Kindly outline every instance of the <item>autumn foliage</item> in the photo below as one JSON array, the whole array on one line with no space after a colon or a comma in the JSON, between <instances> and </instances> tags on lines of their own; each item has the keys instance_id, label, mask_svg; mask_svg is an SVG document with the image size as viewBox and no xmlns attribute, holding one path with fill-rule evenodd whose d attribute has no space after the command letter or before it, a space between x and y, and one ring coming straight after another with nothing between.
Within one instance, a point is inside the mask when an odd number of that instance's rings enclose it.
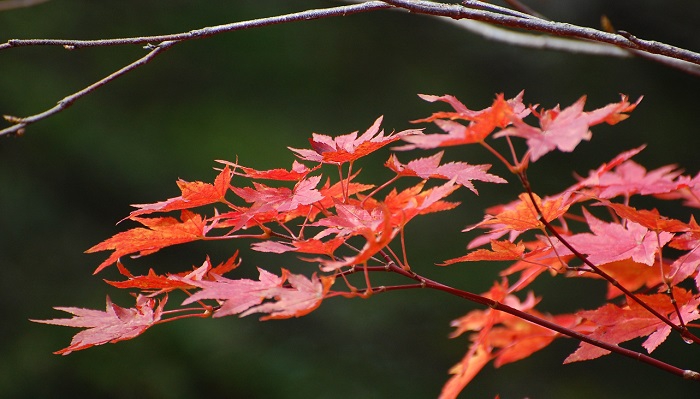
<instances>
[{"instance_id":1,"label":"autumn foliage","mask_svg":"<svg viewBox=\"0 0 700 399\"><path fill-rule=\"evenodd\" d=\"M631 159L645 147L628 150L576 180L558 193L534 193L527 175L528 166L552 151L570 152L592 137L591 127L603 123L613 125L627 118L642 99L631 102L627 97L598 109L585 111L585 96L569 106L546 109L524 103L522 93L510 99L498 94L490 107L475 112L452 96L420 95L425 101L446 103L450 109L413 122L434 124L441 132L427 133L431 128L384 133L380 116L367 130L333 137L314 133L309 141L310 148L289 148L298 159L287 169L258 170L229 161L220 161L213 183L177 181L181 195L160 202L137 205L126 219L141 225L119 233L90 248L87 252L110 252L94 273L114 265L124 278L108 284L134 293L135 305L125 309L107 300L106 311L60 307L74 317L38 322L84 328L60 354L66 354L92 346L134 338L155 324L185 318L261 314L262 320L304 316L330 298L364 297L399 289L431 288L484 305L453 321L453 337L467 335L470 343L463 358L452 369L440 397L453 399L491 360L496 367L526 358L558 338L569 337L582 342L564 363L594 359L615 351L686 379L700 380L700 374L662 362L649 356L671 333L690 343L700 343L692 331L700 303L700 227L691 215L686 221L665 217L655 209L638 209L633 205L639 196L662 201L680 201L689 208L700 208L700 175L690 176L672 165L649 171ZM463 187L477 195L479 184L507 184L520 184L523 193L506 203L486 209L483 219L465 228L469 241L467 253L454 259L435 259L436 267L454 267L468 261L509 261L494 284L479 294L464 291L415 273L409 265L410 248L405 247L404 233L412 219L451 210L460 205L448 196ZM237 255L216 266L207 257L200 266L165 274L133 275L124 263L170 246L203 240L238 240L252 241L252 250L277 254L293 253L310 265L304 270L259 270L257 279L235 278L240 262ZM540 300L528 287L541 276L604 279L609 289L599 308L553 315L537 308ZM508 178L490 173L490 165L441 161L446 150L461 145L481 145L513 174ZM383 165L395 174L387 181L366 181L357 163L386 146L394 150ZM396 286L373 286L372 274L390 272L397 276ZM638 352L618 345L636 338L645 338ZM167 298L174 291L185 291L186 299L177 304ZM504 141L510 150L503 154L490 145L495 140ZM409 156L408 150L430 151L425 155Z\"/></svg>"}]
</instances>

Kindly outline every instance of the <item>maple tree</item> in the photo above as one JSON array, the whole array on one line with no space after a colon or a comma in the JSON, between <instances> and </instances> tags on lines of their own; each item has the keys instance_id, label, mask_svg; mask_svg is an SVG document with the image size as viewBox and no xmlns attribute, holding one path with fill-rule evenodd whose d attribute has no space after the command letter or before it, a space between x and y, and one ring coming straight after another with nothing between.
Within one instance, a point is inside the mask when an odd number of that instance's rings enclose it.
<instances>
[{"instance_id":1,"label":"maple tree","mask_svg":"<svg viewBox=\"0 0 700 399\"><path fill-rule=\"evenodd\" d=\"M288 169L259 170L224 160L213 183L178 181L181 196L150 204L139 204L126 219L142 225L119 233L86 250L90 252L111 251L94 273L115 265L126 280L107 283L134 293L136 306L124 309L107 300L107 311L72 308L56 308L74 314L70 319L34 320L43 323L84 328L60 354L133 338L154 325L184 318L262 314L261 320L303 317L331 298L369 297L394 290L433 288L485 306L453 321L453 337L469 333L471 344L462 360L453 367L440 397L453 399L491 360L496 367L524 359L564 336L582 341L564 363L591 360L612 352L628 356L681 377L700 381L700 373L670 365L643 353L617 346L634 338L647 337L642 346L650 354L673 332L690 343L700 343L692 322L700 318L700 261L695 253L700 244L700 228L691 216L687 222L662 216L656 209L636 209L630 205L636 196L674 200L696 190L697 180L670 166L648 171L630 159L644 148L625 151L560 192L544 197L533 192L526 172L531 164L552 151L572 152L581 141L592 139L591 127L600 123L615 124L627 118L642 99L632 102L626 97L599 109L584 111L585 97L562 110L559 106L548 109L523 103L524 93L507 100L500 93L489 108L473 112L453 96L421 96L425 101L446 101L455 112L439 112L416 123L432 122L445 133L425 133L423 129L411 129L385 134L379 118L363 133L354 132L334 137L313 133L309 149L289 148L299 159ZM452 210L460 205L447 197L462 187L478 195L474 182L506 184L506 179L488 172L492 165L457 162L441 163L445 146L480 145L506 166L524 191L510 203L489 208L482 221L464 229L474 236L465 255L437 262L438 268L471 261L514 261L488 291L477 295L413 272L403 236L411 221L420 216ZM282 268L278 274L258 267L258 280L229 277L242 264L236 254L222 264L214 267L209 259L191 270L162 274L133 275L123 263L130 257L143 257L170 246L201 240L243 240L252 240L252 250L278 254L294 252L315 271L309 275ZM537 309L539 298L531 291L521 295L540 275L604 279L610 287L601 307L553 315ZM355 163L400 140L384 166L396 174L385 182L367 182ZM374 285L372 275L387 272L397 275L396 285ZM405 151L417 149L439 151L401 163ZM493 140L506 141L511 154L501 154L488 143ZM177 307L168 310L174 290L187 294ZM524 139L526 150L521 155L515 150L514 139ZM396 182L420 179L418 183L399 190ZM359 282L349 278L355 273L364 276ZM178 212L180 217L152 215Z\"/></svg>"},{"instance_id":2,"label":"maple tree","mask_svg":"<svg viewBox=\"0 0 700 399\"><path fill-rule=\"evenodd\" d=\"M683 364L670 364L651 355L672 334L691 344L700 342L696 330L700 301L700 228L690 212L699 207L700 175L688 175L675 164L649 170L632 159L644 146L625 151L557 193L534 192L527 174L529 166L554 151L569 153L593 137L592 126L624 122L640 103L623 95L618 102L586 112L586 95L566 106L542 107L524 102L524 91L511 98L498 93L489 107L472 111L455 96L419 94L420 99L451 108L411 121L422 126L385 134L380 116L365 130L337 136L313 133L308 148L287 147L297 159L290 167L261 170L229 160L218 160L213 182L177 180L180 196L153 203L140 204L121 222L137 224L87 249L89 253L109 252L93 273L116 267L123 279L105 283L133 294L134 305L122 308L107 297L105 310L57 307L73 317L32 321L81 328L67 347L55 353L65 355L95 346L136 338L154 325L189 318L261 315L260 320L302 317L317 309L326 299L366 298L398 290L433 289L480 305L452 322L452 337L465 337L470 342L462 359L450 369L440 397L455 398L490 362L496 367L528 358L560 338L573 338L581 344L563 363L588 361L614 352L688 380L700 381L700 374ZM137 45L148 51L145 56L58 102L57 106L28 117L4 116L10 126L0 130L0 136L22 135L26 127L57 113L106 84L146 64L177 44L222 33L282 23L390 9L564 36L567 50L647 58L697 75L700 54L633 36L606 23L600 31L547 20L516 1L507 1L512 9L478 1L450 4L419 0L373 1L216 26L176 34L100 40L10 40L0 45L0 50L26 46L61 46L69 50L87 47ZM507 262L489 289L482 293L471 292L416 272L410 265L411 249L404 240L413 220L460 207L460 203L449 197L458 190L477 195L481 184L519 184L522 192L510 202L486 208L483 219L466 227L467 253L450 259L434 259L436 267L460 268L464 262L487 261ZM257 252L294 255L309 267L257 268L257 278L244 278L238 251L216 267L207 255L202 265L164 272L135 273L137 260L169 247L193 242L232 240ZM608 289L596 308L549 314L532 288L545 277L602 280ZM468 159L444 162L445 155L460 154L453 146L480 146L513 174L509 176L495 175L490 164L470 164ZM684 220L667 217L647 205L652 201L679 201L687 212ZM378 181L360 168L380 158L393 177ZM375 283L378 273L393 278L391 285ZM546 46L556 46L554 37L545 37ZM373 153L393 149L388 157ZM628 341L641 341L641 349Z\"/></svg>"}]
</instances>

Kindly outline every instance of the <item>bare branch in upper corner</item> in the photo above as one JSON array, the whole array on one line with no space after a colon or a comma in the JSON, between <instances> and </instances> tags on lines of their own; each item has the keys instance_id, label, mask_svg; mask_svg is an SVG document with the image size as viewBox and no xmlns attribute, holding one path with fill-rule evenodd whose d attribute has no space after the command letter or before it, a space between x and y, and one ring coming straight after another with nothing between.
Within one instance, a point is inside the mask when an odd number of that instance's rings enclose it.
<instances>
[{"instance_id":1,"label":"bare branch in upper corner","mask_svg":"<svg viewBox=\"0 0 700 399\"><path fill-rule=\"evenodd\" d=\"M145 56L77 92L67 96L58 102L56 106L31 116L23 117L4 115L4 119L13 125L0 130L0 137L10 135L23 133L26 126L63 111L79 99L110 82L139 67L148 63L157 56L174 45L184 41L208 37L223 33L292 22L348 15L393 7L381 1L370 1L353 5L303 11L295 13L251 20L193 30L185 33L155 36L110 39L88 40L48 39L13 39L0 45L0 50L5 50L16 47L35 46L62 46L69 50L87 47L100 47L122 45L144 45L150 52Z\"/></svg>"},{"instance_id":2,"label":"bare branch in upper corner","mask_svg":"<svg viewBox=\"0 0 700 399\"><path fill-rule=\"evenodd\" d=\"M27 126L64 110L77 100L121 76L149 62L165 50L180 42L209 37L224 33L293 22L349 15L385 9L396 9L438 17L490 39L520 46L620 57L637 55L692 74L700 74L700 54L684 49L654 41L643 40L625 32L607 32L585 27L551 21L523 11L510 9L476 0L464 0L463 5L421 0L349 1L355 4L299 12L202 28L180 33L152 36L89 40L51 39L12 39L0 45L0 50L29 46L61 46L70 50L89 47L100 47L126 45L141 45L150 50L148 54L89 86L62 99L52 108L27 117L4 116L12 125L0 131L0 136L22 133ZM45 0L0 0L0 9L11 4L37 4ZM512 28L541 33L535 34L506 28Z\"/></svg>"},{"instance_id":3,"label":"bare branch in upper corner","mask_svg":"<svg viewBox=\"0 0 700 399\"><path fill-rule=\"evenodd\" d=\"M14 9L34 6L43 3L47 2L49 0L2 0L0 3L0 11L5 11Z\"/></svg>"}]
</instances>

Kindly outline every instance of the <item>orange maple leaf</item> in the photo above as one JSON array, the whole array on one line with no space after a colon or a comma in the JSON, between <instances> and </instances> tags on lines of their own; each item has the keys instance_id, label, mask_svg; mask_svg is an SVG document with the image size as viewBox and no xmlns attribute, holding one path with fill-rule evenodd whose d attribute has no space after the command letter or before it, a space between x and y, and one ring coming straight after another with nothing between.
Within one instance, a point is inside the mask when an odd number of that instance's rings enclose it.
<instances>
[{"instance_id":1,"label":"orange maple leaf","mask_svg":"<svg viewBox=\"0 0 700 399\"><path fill-rule=\"evenodd\" d=\"M142 224L147 228L139 227L117 234L88 249L86 253L110 250L115 251L96 268L94 274L114 263L122 256L136 253L140 256L151 254L165 247L203 239L209 227L204 219L199 215L189 211L182 211L181 221L171 217L151 218L132 217L131 219Z\"/></svg>"},{"instance_id":2,"label":"orange maple leaf","mask_svg":"<svg viewBox=\"0 0 700 399\"><path fill-rule=\"evenodd\" d=\"M532 229L544 229L544 225L541 221L540 216L526 192L519 195L520 201L515 204L515 206L506 208L496 215L489 215L481 222L464 230L468 231L478 227L491 226L497 226L496 231L513 230L521 232ZM544 219L549 222L565 214L571 204L570 201L566 201L564 196L559 196L543 201L534 193L535 203L541 212Z\"/></svg>"},{"instance_id":3,"label":"orange maple leaf","mask_svg":"<svg viewBox=\"0 0 700 399\"><path fill-rule=\"evenodd\" d=\"M177 289L190 289L195 287L180 278L173 278L173 276L181 277L187 279L192 279L203 280L201 279L213 280L215 275L221 275L236 268L241 264L238 258L238 251L235 251L234 255L225 262L213 267L208 256L202 265L189 272L175 274L161 275L156 274L154 270L150 268L147 275L134 276L121 262L117 261L117 267L120 273L128 279L124 281L104 281L115 287L123 289L134 288L159 294Z\"/></svg>"},{"instance_id":4,"label":"orange maple leaf","mask_svg":"<svg viewBox=\"0 0 700 399\"><path fill-rule=\"evenodd\" d=\"M474 344L465 355L463 359L448 371L452 376L443 387L439 399L456 399L460 393L474 378L493 357L489 348L482 344Z\"/></svg>"},{"instance_id":5,"label":"orange maple leaf","mask_svg":"<svg viewBox=\"0 0 700 399\"><path fill-rule=\"evenodd\" d=\"M690 230L690 225L675 219L665 217L659 214L658 210L654 209L648 210L638 210L632 207L623 204L615 203L603 200L602 203L611 208L622 218L635 222L653 231L658 232L662 231L669 232L684 232Z\"/></svg>"},{"instance_id":6,"label":"orange maple leaf","mask_svg":"<svg viewBox=\"0 0 700 399\"><path fill-rule=\"evenodd\" d=\"M228 189L232 175L230 168L227 165L219 174L216 178L213 184L201 182L202 181L189 182L182 180L178 180L177 184L181 191L181 196L168 199L164 201L150 204L134 204L133 206L140 209L131 212L128 218L155 212L166 212L176 210L190 209L201 206L225 201L225 196Z\"/></svg>"},{"instance_id":7,"label":"orange maple leaf","mask_svg":"<svg viewBox=\"0 0 700 399\"><path fill-rule=\"evenodd\" d=\"M456 112L438 112L428 118L412 121L413 123L426 122L433 122L448 134L434 134L404 137L403 140L411 144L393 148L397 150L408 150L417 148L426 149L477 143L482 141L492 133L496 127L505 127L511 123L513 119L525 117L530 111L522 104L523 91L513 99L505 100L503 94L498 94L491 107L478 111L470 110L455 98L448 95L442 96L420 95L422 99L432 102L437 101L443 101L452 105ZM466 126L453 120L456 119L472 121Z\"/></svg>"},{"instance_id":8,"label":"orange maple leaf","mask_svg":"<svg viewBox=\"0 0 700 399\"><path fill-rule=\"evenodd\" d=\"M670 269L669 264L664 264L664 270L663 274L659 270L659 263L655 262L652 266L646 264L633 261L630 257L626 259L604 264L597 267L615 279L618 283L630 291L635 291L643 287L652 288L662 283L662 275L667 275ZM622 294L620 290L612 284L608 283L608 290L606 298L611 299ZM580 275L583 277L602 279L602 277L594 273L585 273Z\"/></svg>"},{"instance_id":9,"label":"orange maple leaf","mask_svg":"<svg viewBox=\"0 0 700 399\"><path fill-rule=\"evenodd\" d=\"M234 174L246 177L252 179L265 179L283 181L301 181L305 176L319 168L319 164L313 168L310 168L294 160L291 170L288 171L282 168L273 169L261 171L249 167L245 167L235 163L223 160L216 161L234 167L234 172ZM240 173L235 171L238 167L245 173Z\"/></svg>"},{"instance_id":10,"label":"orange maple leaf","mask_svg":"<svg viewBox=\"0 0 700 399\"><path fill-rule=\"evenodd\" d=\"M492 240L491 243L492 250L483 249L479 249L461 257L448 260L438 265L444 266L460 262L475 261L487 260L494 261L498 261L517 260L522 258L526 247L522 244L516 244L507 240Z\"/></svg>"}]
</instances>

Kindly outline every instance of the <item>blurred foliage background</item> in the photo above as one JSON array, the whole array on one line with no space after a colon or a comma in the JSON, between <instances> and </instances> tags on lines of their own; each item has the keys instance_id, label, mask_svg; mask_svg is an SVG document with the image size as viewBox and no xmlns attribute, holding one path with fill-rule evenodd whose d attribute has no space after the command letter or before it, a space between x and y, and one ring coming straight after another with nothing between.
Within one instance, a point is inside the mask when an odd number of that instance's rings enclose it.
<instances>
[{"instance_id":1,"label":"blurred foliage background","mask_svg":"<svg viewBox=\"0 0 700 399\"><path fill-rule=\"evenodd\" d=\"M175 179L212 181L216 159L236 160L259 169L290 166L294 156L285 147L305 147L312 132L336 135L365 129L381 114L389 131L414 127L407 122L446 108L423 102L415 94L453 94L474 110L488 106L497 92L510 97L525 89L525 102L565 106L587 93L588 110L619 99L618 93L646 97L630 119L614 127L597 127L592 142L582 144L573 155L550 154L533 166L529 174L539 194L555 193L572 183L574 172L584 174L622 151L647 143L649 147L635 159L651 169L673 162L694 174L699 170L697 120L700 79L641 59L615 59L517 48L485 40L434 18L387 11L241 31L178 45L148 65L104 87L57 116L29 127L25 135L0 141L0 398L385 398L436 398L451 366L461 358L468 345L466 337L448 340L449 322L476 306L439 292L417 291L387 293L364 300L330 300L305 318L261 323L255 317L187 320L155 327L136 340L101 346L62 357L50 353L68 345L75 329L34 324L27 320L65 316L52 306L104 307L105 293L124 307L133 302L101 279L118 279L115 269L90 275L106 254L82 254L85 249L127 227L114 224L130 212L129 204L153 202L178 195ZM108 1L54 0L37 6L0 13L0 42L13 38L111 38L182 32L201 27L341 4L330 0L239 0L235 1L133 0ZM490 364L465 391L463 397L501 398L695 397L697 385L617 356L562 367L562 359L578 345L571 340L561 340L529 359L494 370ZM34 114L145 54L139 46L68 50L61 48L16 48L0 53L0 113L21 116ZM484 206L510 201L519 192L516 181L508 188L478 185L481 195L462 194L463 205L453 212L416 221L408 231L410 264L422 274L474 292L486 292L497 275L495 264L460 264L440 269L433 264L462 254L470 236L459 230L481 219ZM661 7L655 2L527 0L528 4L555 20L596 27L605 13L616 27L640 36L700 51L700 3L672 0ZM533 287L543 298L541 310L567 312L594 305L605 289L602 283L546 278ZM188 269L210 255L215 263L227 259L237 247L233 242L176 247L128 264L134 271ZM313 267L292 257L254 254L241 244L244 267L312 271ZM698 369L697 351L673 335L655 354L680 366ZM467 147L450 149L447 156L473 163L496 163L483 150ZM389 154L384 151L362 163L366 179L384 176L380 166ZM687 211L666 203L664 210L687 220ZM502 167L491 170L514 181Z\"/></svg>"}]
</instances>

